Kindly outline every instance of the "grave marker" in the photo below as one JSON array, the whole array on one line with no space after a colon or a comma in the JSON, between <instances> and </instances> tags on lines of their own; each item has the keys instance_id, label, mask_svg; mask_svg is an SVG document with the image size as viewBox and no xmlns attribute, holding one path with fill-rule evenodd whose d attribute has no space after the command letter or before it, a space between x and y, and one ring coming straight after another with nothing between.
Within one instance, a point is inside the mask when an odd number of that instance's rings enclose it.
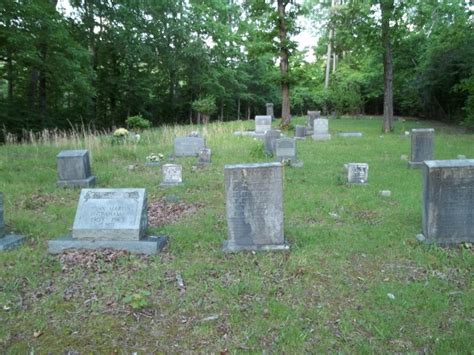
<instances>
[{"instance_id":1,"label":"grave marker","mask_svg":"<svg viewBox=\"0 0 474 355\"><path fill-rule=\"evenodd\" d=\"M182 184L182 166L177 164L164 164L162 167L162 181L160 185L161 186L174 186Z\"/></svg>"},{"instance_id":2,"label":"grave marker","mask_svg":"<svg viewBox=\"0 0 474 355\"><path fill-rule=\"evenodd\" d=\"M4 200L3 195L4 194L0 193L0 252L12 249L19 246L25 241L25 237L21 235L11 234L6 234L6 231L4 219Z\"/></svg>"},{"instance_id":3,"label":"grave marker","mask_svg":"<svg viewBox=\"0 0 474 355\"><path fill-rule=\"evenodd\" d=\"M289 249L284 237L283 218L283 198L282 163L262 163L257 164L226 165L224 169L225 177L227 223L228 227L228 240L223 243L223 252L233 252L247 250L285 250Z\"/></svg>"},{"instance_id":4,"label":"grave marker","mask_svg":"<svg viewBox=\"0 0 474 355\"><path fill-rule=\"evenodd\" d=\"M434 134L434 129L431 128L427 129L411 129L411 157L409 162L409 166L413 168L418 168L422 167L425 160L433 160Z\"/></svg>"},{"instance_id":5,"label":"grave marker","mask_svg":"<svg viewBox=\"0 0 474 355\"><path fill-rule=\"evenodd\" d=\"M298 139L305 139L306 133L306 127L302 125L296 125L295 130L295 138Z\"/></svg>"},{"instance_id":6,"label":"grave marker","mask_svg":"<svg viewBox=\"0 0 474 355\"><path fill-rule=\"evenodd\" d=\"M308 119L307 125L310 129L314 129L314 120L319 118L320 116L320 111L307 111Z\"/></svg>"},{"instance_id":7,"label":"grave marker","mask_svg":"<svg viewBox=\"0 0 474 355\"><path fill-rule=\"evenodd\" d=\"M267 115L259 115L255 116L255 133L264 133L269 130L271 130L272 117Z\"/></svg>"},{"instance_id":8,"label":"grave marker","mask_svg":"<svg viewBox=\"0 0 474 355\"><path fill-rule=\"evenodd\" d=\"M368 180L368 172L369 168L368 164L364 163L350 163L348 164L347 165L348 178L348 183L353 184L366 184Z\"/></svg>"},{"instance_id":9,"label":"grave marker","mask_svg":"<svg viewBox=\"0 0 474 355\"><path fill-rule=\"evenodd\" d=\"M197 136L189 136L187 137L175 137L174 142L174 156L179 157L197 157L201 149L205 147L205 143L204 138Z\"/></svg>"},{"instance_id":10,"label":"grave marker","mask_svg":"<svg viewBox=\"0 0 474 355\"><path fill-rule=\"evenodd\" d=\"M297 160L296 140L291 138L280 138L275 141L275 153L277 161L281 162L288 161L291 166L300 167L302 166L302 163Z\"/></svg>"},{"instance_id":11,"label":"grave marker","mask_svg":"<svg viewBox=\"0 0 474 355\"><path fill-rule=\"evenodd\" d=\"M274 104L272 103L266 103L266 114L267 116L271 116L272 120L276 119L275 118L274 113Z\"/></svg>"},{"instance_id":12,"label":"grave marker","mask_svg":"<svg viewBox=\"0 0 474 355\"><path fill-rule=\"evenodd\" d=\"M281 137L281 132L278 130L270 130L265 133L264 144L264 148L265 154L270 155L275 155L275 141Z\"/></svg>"},{"instance_id":13,"label":"grave marker","mask_svg":"<svg viewBox=\"0 0 474 355\"><path fill-rule=\"evenodd\" d=\"M211 164L211 153L212 153L210 148L202 148L199 153L198 158L198 165L207 165Z\"/></svg>"},{"instance_id":14,"label":"grave marker","mask_svg":"<svg viewBox=\"0 0 474 355\"><path fill-rule=\"evenodd\" d=\"M340 137L347 138L357 137L356 138L362 137L364 135L360 132L342 132L338 133L339 138Z\"/></svg>"},{"instance_id":15,"label":"grave marker","mask_svg":"<svg viewBox=\"0 0 474 355\"><path fill-rule=\"evenodd\" d=\"M315 119L314 122L314 129L313 134L312 136L313 140L319 141L324 140L330 140L331 138L331 134L329 134L328 124L328 119Z\"/></svg>"},{"instance_id":16,"label":"grave marker","mask_svg":"<svg viewBox=\"0 0 474 355\"><path fill-rule=\"evenodd\" d=\"M89 154L88 150L66 150L60 152L57 156L57 164L58 178L57 185L60 187L90 187L95 185L96 179L91 173Z\"/></svg>"}]
</instances>

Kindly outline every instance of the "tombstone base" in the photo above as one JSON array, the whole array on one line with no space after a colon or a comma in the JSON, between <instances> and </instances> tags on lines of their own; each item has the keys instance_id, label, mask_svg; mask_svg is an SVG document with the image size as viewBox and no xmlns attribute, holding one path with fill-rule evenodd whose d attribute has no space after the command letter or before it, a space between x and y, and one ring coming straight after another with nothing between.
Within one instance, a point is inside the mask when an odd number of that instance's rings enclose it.
<instances>
[{"instance_id":1,"label":"tombstone base","mask_svg":"<svg viewBox=\"0 0 474 355\"><path fill-rule=\"evenodd\" d=\"M361 137L364 135L360 132L342 132L337 134L339 135L337 136L346 138L349 137Z\"/></svg>"},{"instance_id":2,"label":"tombstone base","mask_svg":"<svg viewBox=\"0 0 474 355\"><path fill-rule=\"evenodd\" d=\"M227 240L223 242L222 250L224 253L228 253L244 251L286 251L290 249L290 246L286 242L283 244L256 245L238 245Z\"/></svg>"},{"instance_id":3,"label":"tombstone base","mask_svg":"<svg viewBox=\"0 0 474 355\"><path fill-rule=\"evenodd\" d=\"M161 166L161 163L159 162L146 162L144 165L147 167L157 167Z\"/></svg>"},{"instance_id":4,"label":"tombstone base","mask_svg":"<svg viewBox=\"0 0 474 355\"><path fill-rule=\"evenodd\" d=\"M26 241L25 237L21 235L6 235L2 237L0 237L0 252L16 248Z\"/></svg>"},{"instance_id":5,"label":"tombstone base","mask_svg":"<svg viewBox=\"0 0 474 355\"><path fill-rule=\"evenodd\" d=\"M318 141L323 141L330 140L331 138L331 134L320 134L314 135L313 133L312 138L313 140Z\"/></svg>"},{"instance_id":6,"label":"tombstone base","mask_svg":"<svg viewBox=\"0 0 474 355\"><path fill-rule=\"evenodd\" d=\"M408 167L410 168L417 169L421 168L423 166L424 162L415 162L409 161L408 163Z\"/></svg>"},{"instance_id":7,"label":"tombstone base","mask_svg":"<svg viewBox=\"0 0 474 355\"><path fill-rule=\"evenodd\" d=\"M95 176L91 176L86 179L65 180L58 180L57 182L57 186L60 187L66 188L71 187L94 187L96 182L96 178Z\"/></svg>"},{"instance_id":8,"label":"tombstone base","mask_svg":"<svg viewBox=\"0 0 474 355\"><path fill-rule=\"evenodd\" d=\"M428 245L435 245L439 247L450 248L448 247L453 247L460 244L465 243L470 243L469 241L465 242L463 241L443 242L435 241L437 240L430 238L432 239L426 238L424 234L420 234L416 235L416 237L417 241L421 244Z\"/></svg>"},{"instance_id":9,"label":"tombstone base","mask_svg":"<svg viewBox=\"0 0 474 355\"><path fill-rule=\"evenodd\" d=\"M125 250L131 253L138 254L144 254L151 255L156 254L163 249L167 242L168 238L164 236L151 236L138 240L95 240L97 241L89 240L81 240L72 238L72 236L65 236L57 239L48 241L48 253L53 254L57 254L69 249L89 249L94 250L107 248L117 250Z\"/></svg>"},{"instance_id":10,"label":"tombstone base","mask_svg":"<svg viewBox=\"0 0 474 355\"><path fill-rule=\"evenodd\" d=\"M159 186L164 187L171 187L183 185L183 182L175 183L167 183L161 182Z\"/></svg>"},{"instance_id":11,"label":"tombstone base","mask_svg":"<svg viewBox=\"0 0 474 355\"><path fill-rule=\"evenodd\" d=\"M234 134L234 136L246 136L262 139L265 137L265 132L246 131L235 131Z\"/></svg>"}]
</instances>

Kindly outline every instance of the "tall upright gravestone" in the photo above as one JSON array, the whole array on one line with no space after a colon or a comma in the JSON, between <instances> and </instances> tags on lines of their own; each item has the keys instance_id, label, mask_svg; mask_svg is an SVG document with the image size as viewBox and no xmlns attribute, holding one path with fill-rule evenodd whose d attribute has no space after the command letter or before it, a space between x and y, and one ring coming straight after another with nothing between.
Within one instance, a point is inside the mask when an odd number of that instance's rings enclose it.
<instances>
[{"instance_id":1,"label":"tall upright gravestone","mask_svg":"<svg viewBox=\"0 0 474 355\"><path fill-rule=\"evenodd\" d=\"M285 250L289 249L284 237L283 218L283 198L282 163L262 163L255 164L226 165L224 169L225 177L226 201L226 209L228 229L228 238L223 245L223 252L234 252L248 250Z\"/></svg>"},{"instance_id":2,"label":"tall upright gravestone","mask_svg":"<svg viewBox=\"0 0 474 355\"><path fill-rule=\"evenodd\" d=\"M290 166L297 167L302 167L302 162L298 161L297 157L296 140L297 139L284 137L276 140L275 143L275 152L276 160L283 163L288 162Z\"/></svg>"},{"instance_id":3,"label":"tall upright gravestone","mask_svg":"<svg viewBox=\"0 0 474 355\"><path fill-rule=\"evenodd\" d=\"M425 242L444 245L465 242L474 242L474 159L467 159L463 160L444 160L424 161L423 168L423 238Z\"/></svg>"},{"instance_id":4,"label":"tall upright gravestone","mask_svg":"<svg viewBox=\"0 0 474 355\"><path fill-rule=\"evenodd\" d=\"M95 185L96 179L91 173L89 154L88 150L67 150L65 151L61 151L57 156L57 162L58 178L57 185L60 187L91 187Z\"/></svg>"},{"instance_id":5,"label":"tall upright gravestone","mask_svg":"<svg viewBox=\"0 0 474 355\"><path fill-rule=\"evenodd\" d=\"M331 134L329 134L328 119L315 119L314 122L314 127L313 134L312 136L313 140L319 141L330 140L331 138Z\"/></svg>"},{"instance_id":6,"label":"tall upright gravestone","mask_svg":"<svg viewBox=\"0 0 474 355\"><path fill-rule=\"evenodd\" d=\"M257 133L264 134L266 131L271 130L272 117L268 115L258 115L256 116L255 117L255 133Z\"/></svg>"},{"instance_id":7,"label":"tall upright gravestone","mask_svg":"<svg viewBox=\"0 0 474 355\"><path fill-rule=\"evenodd\" d=\"M281 132L278 130L268 130L270 131L266 131L264 139L264 150L266 155L275 155L275 141L281 137Z\"/></svg>"},{"instance_id":8,"label":"tall upright gravestone","mask_svg":"<svg viewBox=\"0 0 474 355\"><path fill-rule=\"evenodd\" d=\"M102 248L123 249L134 253L153 254L159 251L166 242L166 237L147 237L147 196L146 189L124 188L122 189L82 189L75 217L71 236L62 237L48 242L48 249L51 254L59 253L67 249L98 249Z\"/></svg>"},{"instance_id":9,"label":"tall upright gravestone","mask_svg":"<svg viewBox=\"0 0 474 355\"><path fill-rule=\"evenodd\" d=\"M275 118L274 113L274 104L272 103L266 103L266 114L267 116L271 116L272 120L276 119Z\"/></svg>"},{"instance_id":10,"label":"tall upright gravestone","mask_svg":"<svg viewBox=\"0 0 474 355\"><path fill-rule=\"evenodd\" d=\"M421 168L424 161L433 159L434 137L434 129L430 128L426 129L411 129L411 157L409 162L409 166L413 168Z\"/></svg>"},{"instance_id":11,"label":"tall upright gravestone","mask_svg":"<svg viewBox=\"0 0 474 355\"><path fill-rule=\"evenodd\" d=\"M4 194L0 193L0 252L3 251L15 248L24 242L25 240L24 236L11 234L10 235L6 234L6 231L4 219L4 202L3 195Z\"/></svg>"}]
</instances>

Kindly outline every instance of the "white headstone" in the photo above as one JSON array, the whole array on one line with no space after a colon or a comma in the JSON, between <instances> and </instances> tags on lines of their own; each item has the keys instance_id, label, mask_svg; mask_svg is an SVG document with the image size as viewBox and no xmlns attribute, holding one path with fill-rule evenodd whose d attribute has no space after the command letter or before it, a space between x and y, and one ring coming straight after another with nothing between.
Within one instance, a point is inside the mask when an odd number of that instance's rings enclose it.
<instances>
[{"instance_id":1,"label":"white headstone","mask_svg":"<svg viewBox=\"0 0 474 355\"><path fill-rule=\"evenodd\" d=\"M258 115L256 116L255 117L255 132L258 133L264 133L269 130L271 130L272 117L268 115Z\"/></svg>"},{"instance_id":2,"label":"white headstone","mask_svg":"<svg viewBox=\"0 0 474 355\"><path fill-rule=\"evenodd\" d=\"M163 186L178 185L182 183L182 166L177 164L164 164L162 167L162 181L161 185Z\"/></svg>"},{"instance_id":3,"label":"white headstone","mask_svg":"<svg viewBox=\"0 0 474 355\"><path fill-rule=\"evenodd\" d=\"M349 163L348 165L347 163L348 179L348 183L355 184L366 184L368 180L368 172L369 168L368 164L364 163Z\"/></svg>"},{"instance_id":4,"label":"white headstone","mask_svg":"<svg viewBox=\"0 0 474 355\"><path fill-rule=\"evenodd\" d=\"M312 135L313 140L329 140L331 139L331 135L329 134L328 123L328 119L323 119L319 118L314 120L314 126L313 137Z\"/></svg>"}]
</instances>

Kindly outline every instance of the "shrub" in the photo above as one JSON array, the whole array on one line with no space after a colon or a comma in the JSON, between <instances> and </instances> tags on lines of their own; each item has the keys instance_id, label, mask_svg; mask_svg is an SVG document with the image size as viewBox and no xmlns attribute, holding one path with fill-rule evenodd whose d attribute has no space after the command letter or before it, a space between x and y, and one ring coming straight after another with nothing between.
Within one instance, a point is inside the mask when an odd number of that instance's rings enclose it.
<instances>
[{"instance_id":1,"label":"shrub","mask_svg":"<svg viewBox=\"0 0 474 355\"><path fill-rule=\"evenodd\" d=\"M145 119L140 115L135 115L137 116L131 116L127 118L126 122L128 127L135 130L143 130L151 127L151 123L149 120Z\"/></svg>"}]
</instances>

